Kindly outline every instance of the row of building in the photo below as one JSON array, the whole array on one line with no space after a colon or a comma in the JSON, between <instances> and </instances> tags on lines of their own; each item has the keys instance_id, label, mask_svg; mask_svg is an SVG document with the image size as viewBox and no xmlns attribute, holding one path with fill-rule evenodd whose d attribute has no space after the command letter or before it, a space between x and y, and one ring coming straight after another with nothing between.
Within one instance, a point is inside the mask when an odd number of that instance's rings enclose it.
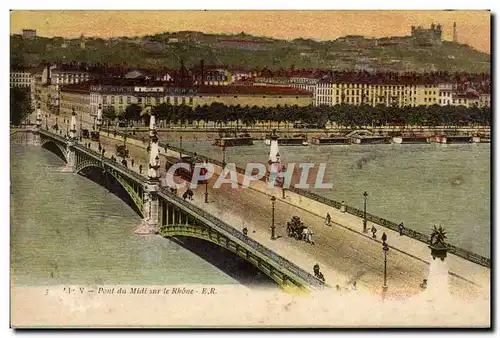
<instances>
[{"instance_id":1,"label":"row of building","mask_svg":"<svg viewBox=\"0 0 500 338\"><path fill-rule=\"evenodd\" d=\"M490 107L489 81L483 80L465 81L468 77L456 77L464 80L456 81L454 77L409 74L405 75L338 72L319 72L311 73L303 70L274 74L264 71L254 72L241 70L236 74L243 75L237 81L235 74L226 69L224 74L220 73L213 67L204 67L202 63L198 68L193 70L159 71L145 70L103 69L94 72L85 67L68 67L46 66L26 71L10 72L10 87L27 87L31 90L33 102L39 102L46 111L57 111L68 116L73 109L85 115L89 122L96 116L98 106L113 106L118 114L122 113L129 104L137 104L141 106L156 105L163 103L194 107L217 102L230 105L267 107L281 105L314 106L326 105L331 106L339 104L359 105L412 106L446 105L472 107Z\"/></svg>"}]
</instances>

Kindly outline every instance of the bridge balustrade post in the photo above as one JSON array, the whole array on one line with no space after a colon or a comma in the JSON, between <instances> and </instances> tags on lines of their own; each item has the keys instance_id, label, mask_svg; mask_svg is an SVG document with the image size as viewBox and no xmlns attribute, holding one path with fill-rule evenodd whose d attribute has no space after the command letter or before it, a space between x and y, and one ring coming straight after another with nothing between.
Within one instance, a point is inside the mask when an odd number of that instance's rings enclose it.
<instances>
[{"instance_id":1,"label":"bridge balustrade post","mask_svg":"<svg viewBox=\"0 0 500 338\"><path fill-rule=\"evenodd\" d=\"M150 135L151 141L149 157L150 157L149 161L148 180L144 186L143 203L144 217L141 225L141 233L158 233L158 227L160 216L159 209L159 198L158 193L160 189L160 177L159 172L160 162L158 154L158 140L155 123L155 118L154 114L151 114L150 119Z\"/></svg>"},{"instance_id":2,"label":"bridge balustrade post","mask_svg":"<svg viewBox=\"0 0 500 338\"><path fill-rule=\"evenodd\" d=\"M159 198L158 193L159 189L159 185L149 182L144 185L143 202L143 209L144 213L142 222L141 227L142 228L141 233L146 234L153 234L158 233L158 227L160 216Z\"/></svg>"},{"instance_id":3,"label":"bridge balustrade post","mask_svg":"<svg viewBox=\"0 0 500 338\"><path fill-rule=\"evenodd\" d=\"M74 141L71 139L66 142L66 152L65 156L67 161L66 166L64 170L64 172L75 172L76 167L77 163L76 158L76 154L74 146Z\"/></svg>"}]
</instances>

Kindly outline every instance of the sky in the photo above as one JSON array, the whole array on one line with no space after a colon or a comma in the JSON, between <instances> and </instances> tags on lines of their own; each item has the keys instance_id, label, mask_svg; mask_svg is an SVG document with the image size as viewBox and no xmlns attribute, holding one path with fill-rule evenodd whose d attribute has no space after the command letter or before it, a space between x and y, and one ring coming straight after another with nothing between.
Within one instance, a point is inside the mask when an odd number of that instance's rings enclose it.
<instances>
[{"instance_id":1,"label":"sky","mask_svg":"<svg viewBox=\"0 0 500 338\"><path fill-rule=\"evenodd\" d=\"M37 35L48 37L59 36L63 37L96 36L105 38L123 36L136 36L185 30L200 31L207 33L237 33L244 32L252 35L273 37L282 39L311 38L318 40L332 40L345 35L363 35L369 37L400 36L410 35L411 25L428 27L439 22L443 27L445 40L452 40L453 21L457 23L458 41L471 46L480 51L490 53L490 11L421 11L327 11L323 10L313 11L294 11L290 10L276 11L221 11L151 11L90 11L48 11L38 10L36 11L11 11L10 34L19 34L23 28L37 29Z\"/></svg>"}]
</instances>

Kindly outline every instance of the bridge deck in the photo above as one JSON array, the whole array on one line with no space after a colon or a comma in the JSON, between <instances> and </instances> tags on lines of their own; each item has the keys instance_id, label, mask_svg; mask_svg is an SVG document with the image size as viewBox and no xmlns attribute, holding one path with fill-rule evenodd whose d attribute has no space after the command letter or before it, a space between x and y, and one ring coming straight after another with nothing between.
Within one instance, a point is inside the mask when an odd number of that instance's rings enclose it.
<instances>
[{"instance_id":1,"label":"bridge deck","mask_svg":"<svg viewBox=\"0 0 500 338\"><path fill-rule=\"evenodd\" d=\"M275 241L270 240L271 205L261 192L251 189L232 189L227 185L220 189L209 188L209 204L203 202L204 185L195 190L194 204L240 230L246 226L249 231L249 236L288 259L307 271L311 271L314 264L319 263L328 284L347 288L352 281L357 280L357 287L378 293L383 279L383 257L380 243L360 233L361 223L360 219L352 215L329 211L333 220L343 225L328 227L323 224L323 215L313 213L277 199L276 214L277 235L283 236ZM388 281L390 293L399 294L414 294L419 292L419 284L428 274L429 251L424 244L397 234L387 229L383 229L388 234L390 246L417 254L413 257L396 250L390 250L388 258ZM475 294L479 287L462 279L470 279L486 288L489 286L489 270L461 259L455 256L449 256L449 262L452 271L464 278L450 277L452 292L464 295ZM308 225L313 226L315 246L286 237L285 225L292 215L297 215ZM136 146L129 144L131 155L135 160L134 170L138 170L139 162L146 169L147 154L138 141ZM106 147L109 156L113 153L114 145L122 142L121 138L113 139L101 136L101 144ZM164 176L164 159L161 155L162 171ZM382 229L378 229L380 237Z\"/></svg>"}]
</instances>

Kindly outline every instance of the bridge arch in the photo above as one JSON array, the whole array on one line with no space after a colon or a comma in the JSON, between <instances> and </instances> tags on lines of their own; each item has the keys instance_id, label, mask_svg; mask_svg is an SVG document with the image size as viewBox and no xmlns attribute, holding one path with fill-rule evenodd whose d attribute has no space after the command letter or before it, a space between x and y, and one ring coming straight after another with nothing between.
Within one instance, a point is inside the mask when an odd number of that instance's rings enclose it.
<instances>
[{"instance_id":1,"label":"bridge arch","mask_svg":"<svg viewBox=\"0 0 500 338\"><path fill-rule=\"evenodd\" d=\"M109 170L105 170L101 162L93 160L85 160L77 164L75 171L76 173L86 177L102 185L103 182L108 182L103 185L109 185L110 182L106 181L108 175L114 179L121 187L130 198L133 205L128 204L142 217L144 216L144 209L142 197L139 193L138 194L135 190L119 173ZM99 172L100 177L96 177L95 175L85 175L85 173L88 173L88 170L92 170L95 172ZM113 191L114 194L119 197L126 202L127 202L119 193L118 191ZM110 189L110 186L106 186L104 187Z\"/></svg>"},{"instance_id":2,"label":"bridge arch","mask_svg":"<svg viewBox=\"0 0 500 338\"><path fill-rule=\"evenodd\" d=\"M41 146L43 148L52 152L62 159L63 161L67 163L68 161L66 155L66 151L65 147L61 146L58 142L54 142L53 140L49 139L42 139Z\"/></svg>"},{"instance_id":3,"label":"bridge arch","mask_svg":"<svg viewBox=\"0 0 500 338\"><path fill-rule=\"evenodd\" d=\"M288 292L295 293L301 293L306 292L306 288L292 277L277 269L270 264L248 250L237 244L225 236L206 226L183 224L177 225L163 225L159 230L159 234L168 238L188 237L200 239L220 247L231 253L236 255L251 264L264 274L281 288Z\"/></svg>"}]
</instances>

